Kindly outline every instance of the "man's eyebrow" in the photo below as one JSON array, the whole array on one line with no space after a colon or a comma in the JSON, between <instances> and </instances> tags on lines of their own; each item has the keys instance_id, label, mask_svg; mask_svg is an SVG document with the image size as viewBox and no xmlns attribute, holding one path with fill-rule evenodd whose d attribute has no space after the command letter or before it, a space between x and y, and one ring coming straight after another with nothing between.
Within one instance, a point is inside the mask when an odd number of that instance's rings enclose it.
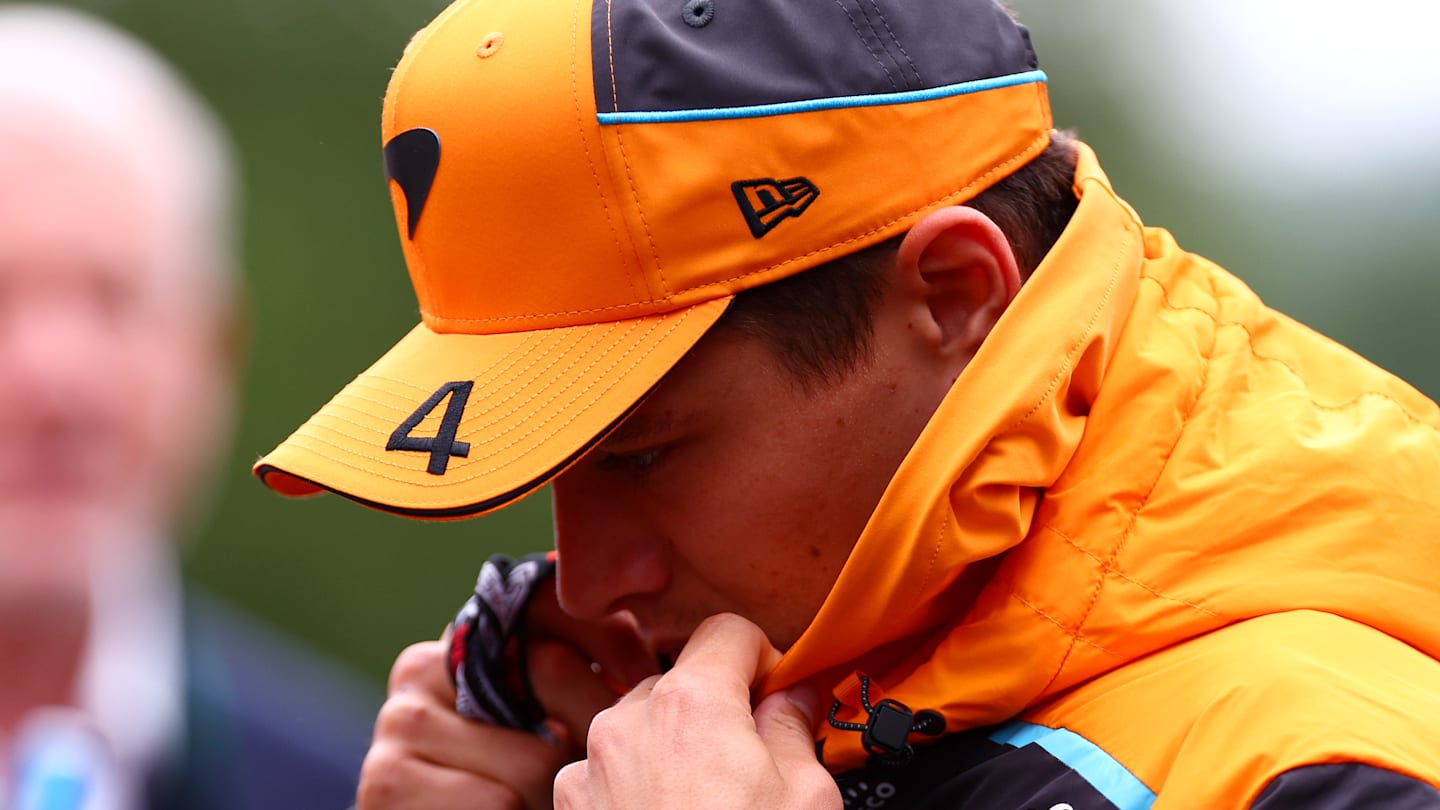
<instances>
[{"instance_id":1,"label":"man's eyebrow","mask_svg":"<svg viewBox=\"0 0 1440 810\"><path fill-rule=\"evenodd\" d=\"M634 414L601 440L600 445L612 445L625 446L640 445L649 440L670 430L675 422L672 412L666 411L658 414Z\"/></svg>"}]
</instances>

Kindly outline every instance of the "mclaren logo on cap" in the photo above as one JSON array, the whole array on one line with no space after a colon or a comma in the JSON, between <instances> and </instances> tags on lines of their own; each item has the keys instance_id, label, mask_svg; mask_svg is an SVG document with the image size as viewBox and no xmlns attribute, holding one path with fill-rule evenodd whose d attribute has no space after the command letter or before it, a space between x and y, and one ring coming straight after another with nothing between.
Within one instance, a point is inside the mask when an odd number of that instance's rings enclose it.
<instances>
[{"instance_id":1,"label":"mclaren logo on cap","mask_svg":"<svg viewBox=\"0 0 1440 810\"><path fill-rule=\"evenodd\" d=\"M417 226L437 170L440 157L440 142L437 134L428 128L418 128L399 133L384 146L384 160L387 177L398 183L406 199L408 223L408 237L413 240Z\"/></svg>"},{"instance_id":2,"label":"mclaren logo on cap","mask_svg":"<svg viewBox=\"0 0 1440 810\"><path fill-rule=\"evenodd\" d=\"M731 189L754 237L758 239L770 232L779 222L789 217L797 217L803 213L819 194L818 188L806 178L797 177L784 180L768 178L733 182Z\"/></svg>"}]
</instances>

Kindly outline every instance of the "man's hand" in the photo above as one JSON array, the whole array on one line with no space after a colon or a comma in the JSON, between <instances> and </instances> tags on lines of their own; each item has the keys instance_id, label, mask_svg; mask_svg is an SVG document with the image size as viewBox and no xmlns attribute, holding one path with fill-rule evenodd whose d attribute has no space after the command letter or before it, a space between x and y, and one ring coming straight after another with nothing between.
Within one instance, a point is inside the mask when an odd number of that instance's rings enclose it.
<instances>
[{"instance_id":1,"label":"man's hand","mask_svg":"<svg viewBox=\"0 0 1440 810\"><path fill-rule=\"evenodd\" d=\"M547 810L553 806L553 779L563 765L584 755L585 740L592 718L632 685L657 669L624 619L589 624L566 617L558 608L552 584L536 592L527 615L526 660L535 695L549 713L550 742L529 732L487 725L461 717L455 710L456 692L448 674L447 641L418 643L401 652L391 672L387 699L378 716L373 741L361 771L357 810Z\"/></svg>"},{"instance_id":2,"label":"man's hand","mask_svg":"<svg viewBox=\"0 0 1440 810\"><path fill-rule=\"evenodd\" d=\"M555 773L567 760L566 753L532 733L481 724L461 717L455 710L455 690L446 671L447 646L440 642L425 642L409 646L397 659L390 676L388 698L378 714L373 742L362 767L357 803L358 810L404 810L484 808L546 808L550 806L551 782Z\"/></svg>"},{"instance_id":3,"label":"man's hand","mask_svg":"<svg viewBox=\"0 0 1440 810\"><path fill-rule=\"evenodd\" d=\"M818 694L797 689L771 695L751 712L750 689L780 656L757 626L736 615L718 615L706 620L693 634L670 673L646 679L613 707L595 717L590 727L587 759L561 769L554 786L556 807L565 810L627 810L649 808L696 810L744 807L785 808L840 808L843 804L837 786L815 756L812 728L818 709Z\"/></svg>"}]
</instances>

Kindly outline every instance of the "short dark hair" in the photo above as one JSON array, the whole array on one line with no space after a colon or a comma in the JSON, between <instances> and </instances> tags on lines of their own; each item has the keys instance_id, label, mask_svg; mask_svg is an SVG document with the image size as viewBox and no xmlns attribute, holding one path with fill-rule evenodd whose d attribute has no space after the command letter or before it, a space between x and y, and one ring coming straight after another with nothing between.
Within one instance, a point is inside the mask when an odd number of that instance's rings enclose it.
<instances>
[{"instance_id":1,"label":"short dark hair","mask_svg":"<svg viewBox=\"0 0 1440 810\"><path fill-rule=\"evenodd\" d=\"M716 326L759 337L799 384L807 389L843 378L868 358L873 334L873 306L888 282L887 269L902 239L901 235L798 274L739 293ZM1013 251L1023 280L1028 279L1069 222L1078 202L1072 187L1078 152L1073 134L1057 130L1047 148L1039 156L965 204L989 216L1006 235Z\"/></svg>"}]
</instances>

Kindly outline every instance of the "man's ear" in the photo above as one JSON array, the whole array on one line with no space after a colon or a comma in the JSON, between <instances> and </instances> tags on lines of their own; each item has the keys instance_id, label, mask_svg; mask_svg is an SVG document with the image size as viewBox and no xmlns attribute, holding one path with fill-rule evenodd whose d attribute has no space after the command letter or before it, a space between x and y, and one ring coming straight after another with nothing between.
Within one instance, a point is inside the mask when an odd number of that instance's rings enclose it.
<instances>
[{"instance_id":1,"label":"man's ear","mask_svg":"<svg viewBox=\"0 0 1440 810\"><path fill-rule=\"evenodd\" d=\"M897 268L923 297L931 329L927 330L945 353L955 353L967 359L973 355L1018 292L1021 282L1013 251L1003 232L987 215L966 206L950 206L928 214L912 227L902 242L897 255Z\"/></svg>"}]
</instances>

